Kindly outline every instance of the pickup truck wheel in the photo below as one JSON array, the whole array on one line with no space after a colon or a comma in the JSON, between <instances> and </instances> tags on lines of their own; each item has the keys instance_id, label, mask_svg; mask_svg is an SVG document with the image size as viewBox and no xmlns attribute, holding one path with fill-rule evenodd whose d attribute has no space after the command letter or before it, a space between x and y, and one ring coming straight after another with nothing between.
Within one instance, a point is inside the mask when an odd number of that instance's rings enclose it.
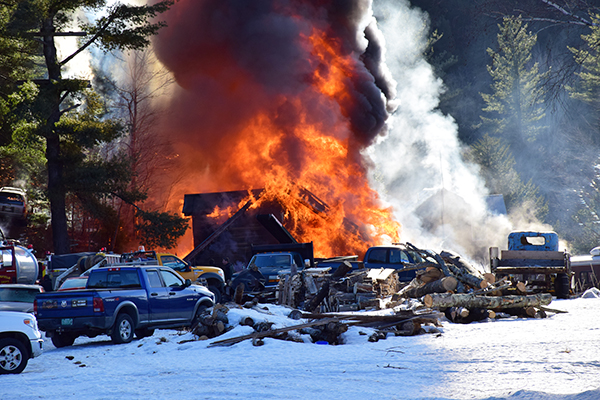
<instances>
[{"instance_id":1,"label":"pickup truck wheel","mask_svg":"<svg viewBox=\"0 0 600 400\"><path fill-rule=\"evenodd\" d=\"M134 332L134 326L132 318L126 313L123 313L118 315L113 328L111 336L113 343L117 344L128 343L133 340Z\"/></svg>"},{"instance_id":2,"label":"pickup truck wheel","mask_svg":"<svg viewBox=\"0 0 600 400\"><path fill-rule=\"evenodd\" d=\"M68 334L59 334L55 332L52 336L51 340L53 344L56 348L60 348L69 346L73 345L74 342L76 338L76 336Z\"/></svg>"},{"instance_id":3,"label":"pickup truck wheel","mask_svg":"<svg viewBox=\"0 0 600 400\"><path fill-rule=\"evenodd\" d=\"M138 339L143 339L141 338L149 337L153 335L155 331L154 329L146 328L141 328L143 329L139 329L135 330L135 334Z\"/></svg>"},{"instance_id":4,"label":"pickup truck wheel","mask_svg":"<svg viewBox=\"0 0 600 400\"><path fill-rule=\"evenodd\" d=\"M558 273L555 279L555 294L557 298L562 299L568 299L570 292L570 281L569 276L565 273Z\"/></svg>"},{"instance_id":5,"label":"pickup truck wheel","mask_svg":"<svg viewBox=\"0 0 600 400\"><path fill-rule=\"evenodd\" d=\"M0 374L17 374L22 372L26 366L29 358L28 353L24 345L19 340L11 338L0 339Z\"/></svg>"},{"instance_id":6,"label":"pickup truck wheel","mask_svg":"<svg viewBox=\"0 0 600 400\"><path fill-rule=\"evenodd\" d=\"M221 292L217 286L208 284L208 290L212 292L213 293L215 298L214 300L215 304L220 303L221 301L222 296Z\"/></svg>"}]
</instances>

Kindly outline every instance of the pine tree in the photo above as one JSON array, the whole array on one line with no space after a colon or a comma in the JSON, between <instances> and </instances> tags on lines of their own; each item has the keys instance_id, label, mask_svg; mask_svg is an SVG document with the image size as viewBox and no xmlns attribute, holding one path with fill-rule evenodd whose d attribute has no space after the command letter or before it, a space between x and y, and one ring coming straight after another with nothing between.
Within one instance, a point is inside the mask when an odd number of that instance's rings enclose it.
<instances>
[{"instance_id":1,"label":"pine tree","mask_svg":"<svg viewBox=\"0 0 600 400\"><path fill-rule=\"evenodd\" d=\"M537 36L527 31L527 25L522 23L521 17L505 17L502 25L498 25L500 31L497 36L498 42L498 50L487 49L488 54L492 57L492 64L487 67L489 73L493 79L492 94L481 94L487 106L482 110L490 116L482 117L484 127L488 128L489 133L506 138L510 146L521 146L536 139L542 129L540 122L545 115L542 107L544 91L541 84L543 80L547 77L548 73L540 73L538 63L531 64L531 51L537 40Z\"/></svg>"},{"instance_id":2,"label":"pine tree","mask_svg":"<svg viewBox=\"0 0 600 400\"><path fill-rule=\"evenodd\" d=\"M106 120L97 98L88 87L90 82L74 79L64 79L62 75L64 67L76 56L91 46L97 46L104 50L125 49L134 50L146 47L149 43L149 37L156 34L165 23L153 19L173 5L173 0L158 1L152 5L134 6L118 4L107 6L107 0L22 0L17 2L6 29L15 37L34 43L41 43L39 52L43 55L46 79L34 80L38 93L29 110L33 127L31 133L44 141L47 172L47 193L50 206L54 252L58 254L70 252L67 215L67 194L71 193L80 199L80 204L100 214L110 211L105 198L115 195L134 203L145 196L140 192L123 190L125 181L132 179L124 163L118 161L117 154L108 161L94 156L95 149L119 136L122 132L119 124ZM60 35L81 35L80 45L76 51L60 61L54 39ZM85 23L76 18L75 12L82 9L102 14L96 21ZM65 28L71 24L78 25L82 32L64 33Z\"/></svg>"},{"instance_id":3,"label":"pine tree","mask_svg":"<svg viewBox=\"0 0 600 400\"><path fill-rule=\"evenodd\" d=\"M568 87L572 97L590 104L595 108L597 112L600 111L600 20L600 16L595 17L591 16L592 24L590 34L581 36L586 45L580 49L568 47L574 54L575 61L581 66L582 72L577 73L580 79L579 84L575 87Z\"/></svg>"},{"instance_id":4,"label":"pine tree","mask_svg":"<svg viewBox=\"0 0 600 400\"><path fill-rule=\"evenodd\" d=\"M600 110L600 16L591 16L590 34L580 36L584 42L584 46L580 49L569 47L574 56L575 61L580 65L582 71L576 74L579 78L579 82L568 89L572 97L588 104L598 120ZM594 169L594 175L588 183L577 191L580 201L573 218L579 229L571 242L575 250L582 253L586 253L598 244L600 237L600 172L597 163ZM598 121L594 133L597 135L600 128Z\"/></svg>"}]
</instances>

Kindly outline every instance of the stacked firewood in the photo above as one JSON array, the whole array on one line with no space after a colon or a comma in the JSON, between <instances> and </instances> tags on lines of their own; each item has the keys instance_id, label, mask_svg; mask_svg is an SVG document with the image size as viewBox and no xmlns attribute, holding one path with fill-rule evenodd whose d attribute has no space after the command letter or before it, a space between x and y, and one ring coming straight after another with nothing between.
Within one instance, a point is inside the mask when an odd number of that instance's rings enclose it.
<instances>
[{"instance_id":1,"label":"stacked firewood","mask_svg":"<svg viewBox=\"0 0 600 400\"><path fill-rule=\"evenodd\" d=\"M400 287L396 271L391 269L373 270L365 269L354 271L349 263L343 262L332 275L327 270L313 269L306 269L300 273L293 275L285 275L280 277L277 300L281 304L311 312L318 310L325 312L345 312L380 308L380 299L396 293Z\"/></svg>"},{"instance_id":2,"label":"stacked firewood","mask_svg":"<svg viewBox=\"0 0 600 400\"><path fill-rule=\"evenodd\" d=\"M228 330L228 320L227 313L228 309L223 305L217 304L217 305L203 313L197 319L192 328L192 332L197 336L203 340L216 337L224 333Z\"/></svg>"}]
</instances>

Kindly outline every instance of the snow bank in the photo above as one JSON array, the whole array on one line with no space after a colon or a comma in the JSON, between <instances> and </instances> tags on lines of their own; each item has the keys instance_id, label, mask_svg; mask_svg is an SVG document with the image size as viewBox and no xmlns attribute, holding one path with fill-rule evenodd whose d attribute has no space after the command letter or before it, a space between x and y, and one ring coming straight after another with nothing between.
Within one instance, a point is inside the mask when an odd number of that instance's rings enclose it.
<instances>
[{"instance_id":1,"label":"snow bank","mask_svg":"<svg viewBox=\"0 0 600 400\"><path fill-rule=\"evenodd\" d=\"M227 399L262 400L266 399L373 400L436 399L585 400L600 399L600 322L598 297L553 301L549 307L568 313L550 313L546 319L501 319L463 325L444 322L441 332L409 337L391 337L374 343L368 342L369 330L352 326L344 335L345 344L337 346L290 342L266 338L263 346L255 347L248 340L229 347L207 347L211 342L220 338L198 342L191 333L173 330L157 330L153 336L122 345L113 345L107 336L77 339L74 346L57 349L47 339L44 355L32 360L22 375L1 375L0 399L4 400L31 399L154 400L189 399ZM265 304L266 309L256 310L231 309L228 314L231 324L247 315L274 323L276 328L292 322L287 318L288 308ZM251 327L237 326L226 336L235 336L251 333Z\"/></svg>"}]
</instances>

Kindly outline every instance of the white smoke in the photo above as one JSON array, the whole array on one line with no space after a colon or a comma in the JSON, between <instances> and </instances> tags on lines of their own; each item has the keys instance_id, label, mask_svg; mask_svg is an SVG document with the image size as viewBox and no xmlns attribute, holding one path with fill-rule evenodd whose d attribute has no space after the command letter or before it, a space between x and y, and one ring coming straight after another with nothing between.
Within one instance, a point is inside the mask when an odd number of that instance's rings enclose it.
<instances>
[{"instance_id":1,"label":"white smoke","mask_svg":"<svg viewBox=\"0 0 600 400\"><path fill-rule=\"evenodd\" d=\"M487 209L485 198L488 194L475 166L465 162L461 156L463 149L458 137L456 123L451 116L443 115L437 108L444 86L422 55L429 31L427 14L411 6L406 0L375 0L374 13L386 41L386 61L397 83L398 108L388 122L388 134L368 149L365 155L371 158L376 166L370 177L374 188L378 190L382 198L393 207L396 219L402 223L401 241L407 241L423 248L452 250L474 260L484 260L489 246L502 246L511 228L506 216L492 216Z\"/></svg>"}]
</instances>

